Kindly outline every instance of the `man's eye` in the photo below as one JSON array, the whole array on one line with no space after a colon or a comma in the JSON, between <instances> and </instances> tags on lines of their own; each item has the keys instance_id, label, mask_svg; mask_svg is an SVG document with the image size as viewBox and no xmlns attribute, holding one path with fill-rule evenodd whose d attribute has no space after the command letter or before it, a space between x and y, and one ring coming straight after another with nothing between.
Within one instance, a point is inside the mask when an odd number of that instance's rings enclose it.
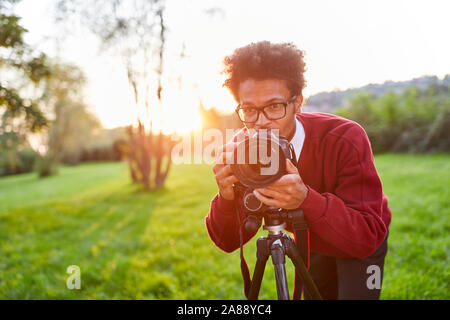
<instances>
[{"instance_id":1,"label":"man's eye","mask_svg":"<svg viewBox=\"0 0 450 320\"><path fill-rule=\"evenodd\" d=\"M252 108L243 108L243 112L247 115L256 113L256 109Z\"/></svg>"},{"instance_id":2,"label":"man's eye","mask_svg":"<svg viewBox=\"0 0 450 320\"><path fill-rule=\"evenodd\" d=\"M269 109L273 110L277 110L283 108L283 104L281 103L275 103L271 105L270 104Z\"/></svg>"}]
</instances>

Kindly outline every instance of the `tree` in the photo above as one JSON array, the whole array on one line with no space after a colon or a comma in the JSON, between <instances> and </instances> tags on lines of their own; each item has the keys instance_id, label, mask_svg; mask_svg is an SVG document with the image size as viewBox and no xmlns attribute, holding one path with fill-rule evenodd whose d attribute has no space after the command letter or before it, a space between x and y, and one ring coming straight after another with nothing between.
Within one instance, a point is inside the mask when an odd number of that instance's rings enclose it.
<instances>
[{"instance_id":1,"label":"tree","mask_svg":"<svg viewBox=\"0 0 450 320\"><path fill-rule=\"evenodd\" d=\"M23 92L38 88L42 81L50 76L46 55L35 50L25 43L24 34L28 31L20 25L20 18L13 13L14 4L20 1L14 0L0 1L0 70L2 75L0 79L0 151L8 154L8 171L12 173L16 171L14 167L18 166L20 149L28 148L26 138L29 133L40 131L48 124L47 120L38 103L40 97L36 90L31 90L36 94L32 95Z\"/></svg>"},{"instance_id":2,"label":"tree","mask_svg":"<svg viewBox=\"0 0 450 320\"><path fill-rule=\"evenodd\" d=\"M127 74L129 84L134 96L134 101L139 115L135 126L130 126L127 131L129 137L128 146L124 151L129 164L131 178L135 182L142 183L146 189L162 187L170 169L170 150L167 146L168 139L164 136L161 129L156 137L153 136L150 89L153 85L157 101L153 106L153 110L161 105L163 86L162 80L166 37L166 28L164 19L165 1L161 0L136 0L132 1L114 0L102 0L98 1L76 0L64 1L60 0L57 5L58 13L57 20L66 22L75 17L94 34L101 40L103 50L109 50L120 55ZM155 162L154 182L151 181L152 165L152 157Z\"/></svg>"},{"instance_id":3,"label":"tree","mask_svg":"<svg viewBox=\"0 0 450 320\"><path fill-rule=\"evenodd\" d=\"M57 172L58 165L63 157L72 157L71 163L74 164L78 163L80 157L84 146L92 135L93 130L100 128L100 121L87 111L87 107L83 100L82 90L85 84L86 79L82 71L77 66L68 64L55 63L51 65L52 75L45 83L44 96L43 102L46 106L46 110L51 120L49 123L49 129L46 136L45 143L47 149L40 167L40 176L47 176Z\"/></svg>"}]
</instances>

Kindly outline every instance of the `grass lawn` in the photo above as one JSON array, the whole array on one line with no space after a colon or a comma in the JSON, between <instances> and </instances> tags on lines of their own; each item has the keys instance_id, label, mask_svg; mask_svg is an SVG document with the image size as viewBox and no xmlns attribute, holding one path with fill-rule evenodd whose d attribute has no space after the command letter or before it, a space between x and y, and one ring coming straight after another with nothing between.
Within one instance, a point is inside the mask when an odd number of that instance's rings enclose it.
<instances>
[{"instance_id":1,"label":"grass lawn","mask_svg":"<svg viewBox=\"0 0 450 320\"><path fill-rule=\"evenodd\" d=\"M128 173L124 163L99 163L62 168L59 175L39 180L35 174L27 174L0 179L0 299L244 299L238 252L227 254L216 248L207 235L204 220L216 189L210 165L182 165L173 167L165 189L151 193L141 192L129 182ZM393 213L382 295L383 299L450 299L449 251L450 211L450 155L381 155L376 157L376 163ZM260 294L261 299L277 299L272 265L269 260ZM67 268L71 265L78 265L81 270L81 290L70 290L66 288ZM255 236L245 248L245 255L251 271L255 262ZM293 287L293 267L289 261L287 267L290 292Z\"/></svg>"}]
</instances>

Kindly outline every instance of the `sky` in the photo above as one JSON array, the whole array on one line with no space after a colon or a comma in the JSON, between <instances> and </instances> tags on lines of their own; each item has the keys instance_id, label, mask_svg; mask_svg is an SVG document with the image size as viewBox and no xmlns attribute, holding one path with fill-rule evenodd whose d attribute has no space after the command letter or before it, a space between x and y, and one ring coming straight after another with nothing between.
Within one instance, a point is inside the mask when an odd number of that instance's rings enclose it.
<instances>
[{"instance_id":1,"label":"sky","mask_svg":"<svg viewBox=\"0 0 450 320\"><path fill-rule=\"evenodd\" d=\"M450 72L450 42L448 36L450 29L450 1L425 0L332 1L319 0L311 1L249 1L167 0L166 21L169 30L165 70L169 85L165 91L164 103L174 106L164 117L162 126L168 129L180 128L191 129L200 125L197 110L199 96L206 107L214 107L227 112L232 112L236 104L229 93L222 85L224 78L221 74L223 58L237 48L261 40L268 40L272 42L291 42L305 52L307 88L303 91L305 97L323 91L339 90L392 80L396 81L407 80L425 75L435 75L442 77ZM136 119L136 112L123 64L118 58L99 53L97 39L86 30L77 30L73 35L61 34L54 22L52 14L53 0L24 0L17 5L16 11L22 18L22 23L29 31L26 40L51 55L58 55L62 60L78 64L87 74L86 100L105 126L110 128L131 123ZM222 13L211 16L204 12L210 8L220 8ZM183 92L177 91L177 79L181 74L183 78ZM187 57L180 62L178 57L184 44ZM64 41L57 46L51 38L58 34ZM178 116L178 122L173 120L174 111Z\"/></svg>"}]
</instances>

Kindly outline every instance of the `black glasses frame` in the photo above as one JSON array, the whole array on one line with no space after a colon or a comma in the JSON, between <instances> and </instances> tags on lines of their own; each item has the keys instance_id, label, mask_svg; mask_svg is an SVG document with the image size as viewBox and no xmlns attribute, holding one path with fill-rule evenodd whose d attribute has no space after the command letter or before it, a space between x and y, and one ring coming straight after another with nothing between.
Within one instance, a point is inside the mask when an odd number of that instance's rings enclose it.
<instances>
[{"instance_id":1,"label":"black glasses frame","mask_svg":"<svg viewBox=\"0 0 450 320\"><path fill-rule=\"evenodd\" d=\"M236 107L235 111L242 122L247 124L248 123L255 123L258 121L260 113L262 112L267 119L270 120L278 120L284 118L286 115L286 110L287 106L297 98L297 96L294 96L285 102L281 102L271 103L262 107L251 107L251 109L255 109L257 112L257 116L255 120L256 121L246 121L242 119L239 113L239 110L243 109L240 104ZM275 104L282 104L284 108L284 112L282 116L274 118L269 117L267 113L264 109L273 105Z\"/></svg>"}]
</instances>

